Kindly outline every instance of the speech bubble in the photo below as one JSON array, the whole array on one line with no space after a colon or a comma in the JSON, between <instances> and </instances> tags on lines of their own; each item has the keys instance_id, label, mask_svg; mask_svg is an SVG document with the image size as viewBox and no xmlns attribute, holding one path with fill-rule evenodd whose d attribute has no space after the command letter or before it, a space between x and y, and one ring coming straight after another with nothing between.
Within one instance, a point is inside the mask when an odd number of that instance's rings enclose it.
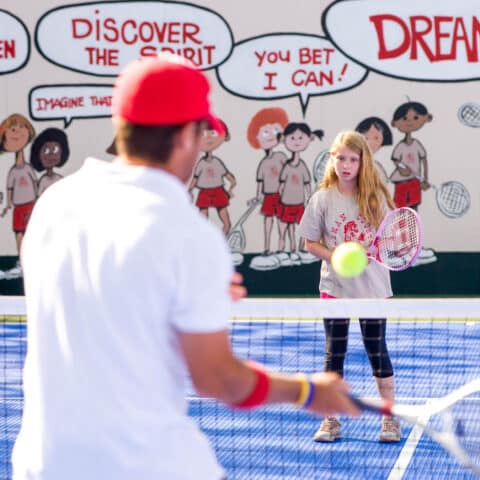
<instances>
[{"instance_id":1,"label":"speech bubble","mask_svg":"<svg viewBox=\"0 0 480 480\"><path fill-rule=\"evenodd\" d=\"M92 84L72 85L62 85L44 85L35 87L29 91L29 105L30 117L35 120L43 121L48 120L64 120L64 128L68 127L74 119L96 118L111 117L112 85L96 85Z\"/></svg>"},{"instance_id":2,"label":"speech bubble","mask_svg":"<svg viewBox=\"0 0 480 480\"><path fill-rule=\"evenodd\" d=\"M333 44L348 57L367 68L391 77L419 81L445 82L478 80L480 76L479 62L480 4L477 0L465 0L454 2L431 0L422 0L420 9L418 0L404 0L395 2L382 0L337 0L326 9L322 17L323 30L327 33Z\"/></svg>"},{"instance_id":3,"label":"speech bubble","mask_svg":"<svg viewBox=\"0 0 480 480\"><path fill-rule=\"evenodd\" d=\"M234 95L254 99L279 99L294 96L299 97L304 115L311 96L326 95L350 89L362 82L367 76L367 71L347 58L328 40L320 36L290 33L270 34L251 38L235 44L232 54L217 70L217 76L223 87Z\"/></svg>"},{"instance_id":4,"label":"speech bubble","mask_svg":"<svg viewBox=\"0 0 480 480\"><path fill-rule=\"evenodd\" d=\"M37 49L47 60L59 66L70 70L100 76L116 76L126 63L143 56L150 56L162 52L175 53L189 59L200 69L205 70L216 67L229 56L233 45L233 36L229 26L221 16L206 8L184 3L141 1L116 1L78 5L68 5L50 10L41 17L36 26L35 39Z\"/></svg>"},{"instance_id":5,"label":"speech bubble","mask_svg":"<svg viewBox=\"0 0 480 480\"><path fill-rule=\"evenodd\" d=\"M0 75L14 72L19 70L25 66L28 61L30 54L30 36L26 27L21 20L7 11L0 9Z\"/></svg>"}]
</instances>

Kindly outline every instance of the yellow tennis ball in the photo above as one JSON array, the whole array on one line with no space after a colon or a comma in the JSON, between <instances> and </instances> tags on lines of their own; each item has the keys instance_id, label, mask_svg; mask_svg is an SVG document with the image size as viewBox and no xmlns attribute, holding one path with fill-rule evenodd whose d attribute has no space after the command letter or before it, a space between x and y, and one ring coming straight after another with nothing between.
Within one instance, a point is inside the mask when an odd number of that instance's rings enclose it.
<instances>
[{"instance_id":1,"label":"yellow tennis ball","mask_svg":"<svg viewBox=\"0 0 480 480\"><path fill-rule=\"evenodd\" d=\"M351 278L360 275L366 268L368 261L365 250L358 242L346 242L337 246L332 253L331 262L333 268L338 275L347 278Z\"/></svg>"}]
</instances>

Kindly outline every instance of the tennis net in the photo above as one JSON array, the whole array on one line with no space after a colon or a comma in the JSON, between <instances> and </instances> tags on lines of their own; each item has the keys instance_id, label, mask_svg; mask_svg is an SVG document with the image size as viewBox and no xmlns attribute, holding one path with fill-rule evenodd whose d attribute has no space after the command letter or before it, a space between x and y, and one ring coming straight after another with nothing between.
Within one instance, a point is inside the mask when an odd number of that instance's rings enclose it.
<instances>
[{"instance_id":1,"label":"tennis net","mask_svg":"<svg viewBox=\"0 0 480 480\"><path fill-rule=\"evenodd\" d=\"M355 393L363 397L378 397L377 390L363 342L358 318L387 318L387 344L396 379L396 400L403 403L422 403L445 395L455 388L480 375L480 299L457 299L328 300L308 299L249 299L236 304L232 315L231 336L234 350L240 357L255 359L274 369L289 373L298 372L312 373L323 370L325 347L324 318L351 318L344 375ZM342 439L332 443L316 443L311 439L322 419L287 405L272 406L254 411L233 411L213 399L201 398L188 386L189 412L208 436L230 480L317 479L468 479L474 477L426 436L411 427L402 424L402 439L399 443L385 444L378 442L380 418L367 415L357 419L342 418ZM26 318L23 297L0 298L0 348L2 393L0 415L0 480L11 480L11 451L20 426L23 401L22 386L22 370L26 349ZM474 406L480 409L480 398Z\"/></svg>"}]
</instances>

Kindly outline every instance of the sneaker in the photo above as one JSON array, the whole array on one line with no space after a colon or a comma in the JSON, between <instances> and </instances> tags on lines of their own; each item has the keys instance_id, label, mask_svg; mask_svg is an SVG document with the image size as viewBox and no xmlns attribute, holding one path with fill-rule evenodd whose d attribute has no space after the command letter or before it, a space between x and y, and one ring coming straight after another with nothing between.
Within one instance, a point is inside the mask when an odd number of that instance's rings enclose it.
<instances>
[{"instance_id":1,"label":"sneaker","mask_svg":"<svg viewBox=\"0 0 480 480\"><path fill-rule=\"evenodd\" d=\"M4 272L4 278L8 280L12 279L21 278L23 275L22 269L21 265L19 261L17 261L16 265L12 268Z\"/></svg>"},{"instance_id":2,"label":"sneaker","mask_svg":"<svg viewBox=\"0 0 480 480\"><path fill-rule=\"evenodd\" d=\"M321 261L319 260L321 259L305 251L299 251L298 254L300 258L301 263L304 264L308 264Z\"/></svg>"},{"instance_id":3,"label":"sneaker","mask_svg":"<svg viewBox=\"0 0 480 480\"><path fill-rule=\"evenodd\" d=\"M341 425L338 419L334 417L326 417L323 421L319 428L314 435L313 438L315 442L332 442L341 437Z\"/></svg>"},{"instance_id":4,"label":"sneaker","mask_svg":"<svg viewBox=\"0 0 480 480\"><path fill-rule=\"evenodd\" d=\"M274 270L280 267L280 262L277 257L273 254L269 255L258 255L252 258L250 264L250 268L254 270L261 271L265 271Z\"/></svg>"},{"instance_id":5,"label":"sneaker","mask_svg":"<svg viewBox=\"0 0 480 480\"><path fill-rule=\"evenodd\" d=\"M401 430L399 422L391 417L386 416L382 418L381 431L379 437L379 441L383 443L387 443L400 442L401 438Z\"/></svg>"}]
</instances>

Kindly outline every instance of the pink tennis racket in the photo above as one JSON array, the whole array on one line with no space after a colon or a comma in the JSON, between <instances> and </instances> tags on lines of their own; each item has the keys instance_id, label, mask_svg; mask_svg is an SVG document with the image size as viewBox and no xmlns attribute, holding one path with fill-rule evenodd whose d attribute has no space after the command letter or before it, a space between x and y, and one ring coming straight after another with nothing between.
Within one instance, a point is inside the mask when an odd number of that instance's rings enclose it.
<instances>
[{"instance_id":1,"label":"pink tennis racket","mask_svg":"<svg viewBox=\"0 0 480 480\"><path fill-rule=\"evenodd\" d=\"M415 261L421 250L423 242L423 235L421 222L419 216L413 209L406 207L402 207L393 210L388 213L378 228L374 239L367 251L367 257L371 258L390 270L395 271L400 271L406 269Z\"/></svg>"}]
</instances>

